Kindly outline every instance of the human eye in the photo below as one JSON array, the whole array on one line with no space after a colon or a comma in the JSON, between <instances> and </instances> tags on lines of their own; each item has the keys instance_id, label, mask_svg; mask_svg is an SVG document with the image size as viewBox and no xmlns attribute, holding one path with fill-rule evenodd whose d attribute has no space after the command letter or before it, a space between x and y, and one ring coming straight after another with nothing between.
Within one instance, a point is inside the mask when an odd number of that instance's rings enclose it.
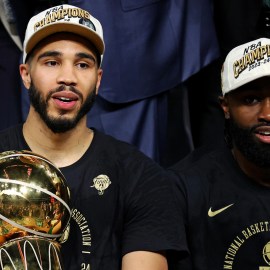
<instances>
[{"instance_id":1,"label":"human eye","mask_svg":"<svg viewBox=\"0 0 270 270\"><path fill-rule=\"evenodd\" d=\"M245 96L243 99L244 103L248 105L253 105L258 103L262 100L258 97L256 96Z\"/></svg>"},{"instance_id":2,"label":"human eye","mask_svg":"<svg viewBox=\"0 0 270 270\"><path fill-rule=\"evenodd\" d=\"M50 67L54 67L58 65L58 64L56 60L47 60L49 61L45 61L45 65Z\"/></svg>"},{"instance_id":3,"label":"human eye","mask_svg":"<svg viewBox=\"0 0 270 270\"><path fill-rule=\"evenodd\" d=\"M85 62L79 62L78 64L77 62L77 67L80 69L85 69L89 68L89 64Z\"/></svg>"}]
</instances>

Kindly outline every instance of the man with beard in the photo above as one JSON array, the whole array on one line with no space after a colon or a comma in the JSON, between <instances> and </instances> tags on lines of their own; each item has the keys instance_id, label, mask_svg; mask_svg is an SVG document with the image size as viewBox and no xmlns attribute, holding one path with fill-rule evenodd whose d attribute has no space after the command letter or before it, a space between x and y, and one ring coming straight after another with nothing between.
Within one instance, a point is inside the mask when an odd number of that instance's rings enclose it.
<instances>
[{"instance_id":1,"label":"man with beard","mask_svg":"<svg viewBox=\"0 0 270 270\"><path fill-rule=\"evenodd\" d=\"M162 270L168 269L167 256L180 254L186 250L185 239L181 229L181 220L174 201L171 183L164 170L134 147L87 127L86 115L92 106L100 85L102 75L101 64L104 52L103 32L99 21L86 11L70 5L63 5L53 7L38 14L29 21L25 35L23 63L20 67L20 72L24 85L28 89L31 102L29 113L25 123L1 132L0 137L0 151L27 149L46 157L59 167L67 180L71 193L72 216L69 235L61 249L64 261L64 269L103 270L135 269ZM179 243L179 238L184 239Z\"/></svg>"},{"instance_id":2,"label":"man with beard","mask_svg":"<svg viewBox=\"0 0 270 270\"><path fill-rule=\"evenodd\" d=\"M217 149L197 149L186 158L173 166L168 171L174 175L179 208L184 213L185 225L190 256L178 264L176 269L200 269L204 270L231 269L235 270L252 269L270 269L270 138L270 39L261 38L237 47L230 51L225 60L221 74L222 97L219 98L225 117L225 137L224 144Z\"/></svg>"}]
</instances>

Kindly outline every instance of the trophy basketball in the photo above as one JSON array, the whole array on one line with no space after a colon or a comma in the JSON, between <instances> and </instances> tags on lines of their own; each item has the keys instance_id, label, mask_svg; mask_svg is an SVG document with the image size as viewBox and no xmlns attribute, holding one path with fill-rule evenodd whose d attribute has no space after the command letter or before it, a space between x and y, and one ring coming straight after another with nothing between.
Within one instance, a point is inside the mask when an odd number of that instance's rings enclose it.
<instances>
[{"instance_id":1,"label":"trophy basketball","mask_svg":"<svg viewBox=\"0 0 270 270\"><path fill-rule=\"evenodd\" d=\"M60 249L64 232L68 230L71 213L69 205L70 201L70 193L64 177L58 168L45 158L30 151L7 151L0 153L0 267L4 270L40 270L59 270L63 269Z\"/></svg>"}]
</instances>

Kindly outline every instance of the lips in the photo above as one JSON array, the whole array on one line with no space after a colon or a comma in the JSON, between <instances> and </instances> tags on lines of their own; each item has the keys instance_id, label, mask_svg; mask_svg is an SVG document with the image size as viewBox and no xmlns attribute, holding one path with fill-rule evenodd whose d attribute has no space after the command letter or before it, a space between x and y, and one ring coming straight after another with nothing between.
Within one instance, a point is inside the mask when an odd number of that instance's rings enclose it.
<instances>
[{"instance_id":1,"label":"lips","mask_svg":"<svg viewBox=\"0 0 270 270\"><path fill-rule=\"evenodd\" d=\"M270 142L270 126L259 126L261 127L257 127L255 131L255 135L261 142L269 144Z\"/></svg>"},{"instance_id":2,"label":"lips","mask_svg":"<svg viewBox=\"0 0 270 270\"><path fill-rule=\"evenodd\" d=\"M54 93L51 97L54 101L57 107L62 110L69 110L73 109L76 105L76 104L79 99L78 95L70 91L62 91L60 92Z\"/></svg>"}]
</instances>

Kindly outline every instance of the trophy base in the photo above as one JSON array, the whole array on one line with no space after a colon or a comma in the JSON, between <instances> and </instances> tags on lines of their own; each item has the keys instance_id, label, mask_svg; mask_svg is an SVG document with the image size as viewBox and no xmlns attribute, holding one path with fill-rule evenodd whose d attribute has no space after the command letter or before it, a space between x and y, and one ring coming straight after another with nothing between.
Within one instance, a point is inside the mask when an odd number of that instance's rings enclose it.
<instances>
[{"instance_id":1,"label":"trophy base","mask_svg":"<svg viewBox=\"0 0 270 270\"><path fill-rule=\"evenodd\" d=\"M60 247L59 243L49 239L37 236L26 236L24 237L18 238L6 242L0 246L0 265L1 269L6 270L33 270L31 269L40 270L62 270L62 262L60 252Z\"/></svg>"}]
</instances>

